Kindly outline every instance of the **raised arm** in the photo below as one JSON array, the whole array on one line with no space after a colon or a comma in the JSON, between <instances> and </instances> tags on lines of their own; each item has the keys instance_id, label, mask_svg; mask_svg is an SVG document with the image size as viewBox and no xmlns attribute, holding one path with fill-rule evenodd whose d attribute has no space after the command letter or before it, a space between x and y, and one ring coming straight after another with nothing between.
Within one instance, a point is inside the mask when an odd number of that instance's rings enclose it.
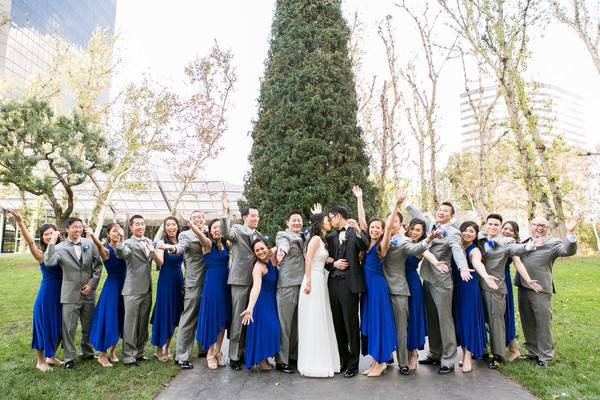
<instances>
[{"instance_id":1,"label":"raised arm","mask_svg":"<svg viewBox=\"0 0 600 400\"><path fill-rule=\"evenodd\" d=\"M15 210L9 210L9 212L15 220L21 232L23 238L26 242L34 258L40 263L44 261L44 254L36 245L34 236L29 232L24 223L22 216ZM40 240L44 240L41 237Z\"/></svg>"},{"instance_id":2,"label":"raised arm","mask_svg":"<svg viewBox=\"0 0 600 400\"><path fill-rule=\"evenodd\" d=\"M129 247L124 244L124 233L123 228L119 226L118 228L118 232L120 236L120 239L115 249L115 254L117 258L121 259L125 259L129 257L132 251Z\"/></svg>"},{"instance_id":3,"label":"raised arm","mask_svg":"<svg viewBox=\"0 0 600 400\"><path fill-rule=\"evenodd\" d=\"M249 323L253 321L252 315L253 313L253 309L260 293L262 282L262 277L265 272L265 266L262 262L258 261L254 265L252 274L253 278L253 285L250 293L248 306L240 315L242 318L242 325L249 325Z\"/></svg>"},{"instance_id":4,"label":"raised arm","mask_svg":"<svg viewBox=\"0 0 600 400\"><path fill-rule=\"evenodd\" d=\"M104 243L98 239L94 233L94 231L88 225L84 225L84 232L86 233L86 237L90 238L92 240L96 247L98 251L99 256L103 260L108 260L110 255L109 251L105 248Z\"/></svg>"},{"instance_id":5,"label":"raised arm","mask_svg":"<svg viewBox=\"0 0 600 400\"><path fill-rule=\"evenodd\" d=\"M363 195L362 190L359 186L355 185L351 188L357 200L358 222L360 227L363 231L367 231L367 223L366 216L363 203Z\"/></svg>"},{"instance_id":6,"label":"raised arm","mask_svg":"<svg viewBox=\"0 0 600 400\"><path fill-rule=\"evenodd\" d=\"M474 248L470 253L469 257L472 265L475 270L481 277L485 282L487 286L494 290L498 289L498 286L496 282L499 279L488 274L485 266L482 261L482 256L481 252L478 248ZM462 270L461 273L462 276Z\"/></svg>"},{"instance_id":7,"label":"raised arm","mask_svg":"<svg viewBox=\"0 0 600 400\"><path fill-rule=\"evenodd\" d=\"M312 273L312 260L318 249L321 241L320 237L314 236L310 240L307 247L307 251L305 259L305 277L306 281L304 291L305 294L309 295L312 289L312 282L311 278L312 276L311 271Z\"/></svg>"},{"instance_id":8,"label":"raised arm","mask_svg":"<svg viewBox=\"0 0 600 400\"><path fill-rule=\"evenodd\" d=\"M533 290L538 293L543 291L543 288L540 283L536 280L532 280L526 268L518 256L512 256L512 260L518 273L528 286Z\"/></svg>"},{"instance_id":9,"label":"raised arm","mask_svg":"<svg viewBox=\"0 0 600 400\"><path fill-rule=\"evenodd\" d=\"M381 247L381 252L384 257L386 255L389 248L390 242L391 234L393 227L394 222L397 217L397 213L405 199L404 194L400 194L397 199L395 203L391 213L387 220L386 226L382 240L380 245Z\"/></svg>"},{"instance_id":10,"label":"raised arm","mask_svg":"<svg viewBox=\"0 0 600 400\"><path fill-rule=\"evenodd\" d=\"M52 235L51 239L44 254L44 264L47 266L53 266L58 265L60 259L60 255L56 251L55 247L57 241L60 236L60 232L54 231Z\"/></svg>"},{"instance_id":11,"label":"raised arm","mask_svg":"<svg viewBox=\"0 0 600 400\"><path fill-rule=\"evenodd\" d=\"M164 253L165 245L163 240L159 240L156 247L152 253L152 257L158 268L160 269L164 263Z\"/></svg>"},{"instance_id":12,"label":"raised arm","mask_svg":"<svg viewBox=\"0 0 600 400\"><path fill-rule=\"evenodd\" d=\"M425 222L426 224L427 231L430 231L431 225L431 223L429 219L416 207L410 204L408 204L405 208L409 213L410 214L412 219L419 219Z\"/></svg>"}]
</instances>

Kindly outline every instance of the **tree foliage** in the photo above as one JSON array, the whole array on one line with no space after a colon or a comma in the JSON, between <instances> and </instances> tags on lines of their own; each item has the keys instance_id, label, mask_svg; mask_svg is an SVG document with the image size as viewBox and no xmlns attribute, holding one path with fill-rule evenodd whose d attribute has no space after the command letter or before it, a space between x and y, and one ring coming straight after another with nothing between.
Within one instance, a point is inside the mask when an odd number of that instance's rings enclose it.
<instances>
[{"instance_id":1,"label":"tree foliage","mask_svg":"<svg viewBox=\"0 0 600 400\"><path fill-rule=\"evenodd\" d=\"M311 203L320 202L326 205L345 204L354 210L351 188L354 183L364 188L367 213L374 213L377 196L376 189L367 179L369 163L360 129L357 125L357 101L348 44L350 31L342 15L340 0L307 0L281 1L277 3L272 26L270 48L260 92L258 117L251 133L253 143L250 156L251 170L245 180L245 196L248 202L254 204L264 213L260 225L270 233L282 226L289 209L299 209L308 214Z\"/></svg>"}]
</instances>

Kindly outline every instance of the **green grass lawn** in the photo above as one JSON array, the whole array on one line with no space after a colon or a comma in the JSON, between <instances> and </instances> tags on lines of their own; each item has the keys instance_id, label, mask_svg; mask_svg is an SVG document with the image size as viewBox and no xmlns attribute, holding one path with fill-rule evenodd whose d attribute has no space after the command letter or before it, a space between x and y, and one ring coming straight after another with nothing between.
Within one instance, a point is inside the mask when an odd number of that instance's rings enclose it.
<instances>
[{"instance_id":1,"label":"green grass lawn","mask_svg":"<svg viewBox=\"0 0 600 400\"><path fill-rule=\"evenodd\" d=\"M31 347L31 329L32 307L39 286L40 276L39 269L29 254L0 258L0 399L101 399L110 398L129 399L152 398L177 374L178 368L172 363L162 364L154 360L141 364L141 368L131 369L118 364L110 369L104 369L94 361L79 362L75 370L67 371L59 367L46 374L35 371L35 360ZM501 372L512 378L543 399L600 399L600 278L600 257L590 258L573 258L558 262L555 267L555 280L558 293L554 297L554 333L556 352L555 360L550 369L539 369L532 363L520 361L500 367ZM150 357L154 351L149 345L145 354ZM62 359L62 348L58 355ZM519 331L519 341L523 337Z\"/></svg>"},{"instance_id":2,"label":"green grass lawn","mask_svg":"<svg viewBox=\"0 0 600 400\"><path fill-rule=\"evenodd\" d=\"M555 346L555 358L549 369L538 369L533 362L519 361L501 366L501 372L520 383L534 394L544 399L600 399L600 258L596 257L561 259L554 265L554 277L557 293L553 298L553 335ZM518 321L518 342L524 341ZM523 348L521 354L526 354Z\"/></svg>"},{"instance_id":3,"label":"green grass lawn","mask_svg":"<svg viewBox=\"0 0 600 400\"><path fill-rule=\"evenodd\" d=\"M31 332L32 308L41 278L39 267L29 254L0 257L0 399L129 399L152 398L175 376L179 369L172 363L162 364L152 358L153 350L149 344L145 353L151 360L141 364L140 368L129 368L119 364L109 369L103 368L95 361L78 361L75 370L65 370L59 367L48 373L40 373L35 368L35 357L31 348ZM153 279L156 286L157 274L155 270ZM57 354L62 360L62 347ZM175 347L173 342L172 350L174 354ZM119 358L121 348L119 343Z\"/></svg>"}]
</instances>

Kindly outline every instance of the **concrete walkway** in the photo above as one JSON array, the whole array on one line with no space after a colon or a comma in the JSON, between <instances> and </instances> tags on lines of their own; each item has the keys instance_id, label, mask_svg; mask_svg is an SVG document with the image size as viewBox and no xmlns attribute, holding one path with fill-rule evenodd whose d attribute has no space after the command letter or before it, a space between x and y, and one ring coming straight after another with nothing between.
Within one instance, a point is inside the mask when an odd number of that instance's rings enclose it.
<instances>
[{"instance_id":1,"label":"concrete walkway","mask_svg":"<svg viewBox=\"0 0 600 400\"><path fill-rule=\"evenodd\" d=\"M156 397L161 400L208 399L258 399L262 400L313 399L327 400L334 399L375 399L379 398L398 399L442 399L449 400L488 399L535 400L536 398L516 383L496 371L488 369L484 363L479 361L475 362L472 373L465 374L457 367L454 373L444 376L437 375L437 367L427 366L419 366L417 374L409 376L400 375L396 366L389 366L384 376L377 378L370 378L360 375L350 379L338 375L330 379L304 378L297 373L290 375L274 370L270 372L257 372L248 370L234 371L227 366L216 370L208 370L205 359L194 359L194 369L180 372L165 390ZM369 365L370 357L362 357L359 370L364 371ZM424 357L426 352L422 352L421 357Z\"/></svg>"}]
</instances>

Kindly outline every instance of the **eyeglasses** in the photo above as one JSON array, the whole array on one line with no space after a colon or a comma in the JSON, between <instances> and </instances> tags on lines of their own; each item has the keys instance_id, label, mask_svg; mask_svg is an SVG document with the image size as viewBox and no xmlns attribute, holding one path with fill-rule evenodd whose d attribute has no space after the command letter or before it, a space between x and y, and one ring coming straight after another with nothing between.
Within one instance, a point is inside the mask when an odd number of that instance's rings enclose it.
<instances>
[{"instance_id":1,"label":"eyeglasses","mask_svg":"<svg viewBox=\"0 0 600 400\"><path fill-rule=\"evenodd\" d=\"M550 226L543 224L539 224L535 223L531 225L537 228L539 228L548 229L549 227Z\"/></svg>"}]
</instances>

